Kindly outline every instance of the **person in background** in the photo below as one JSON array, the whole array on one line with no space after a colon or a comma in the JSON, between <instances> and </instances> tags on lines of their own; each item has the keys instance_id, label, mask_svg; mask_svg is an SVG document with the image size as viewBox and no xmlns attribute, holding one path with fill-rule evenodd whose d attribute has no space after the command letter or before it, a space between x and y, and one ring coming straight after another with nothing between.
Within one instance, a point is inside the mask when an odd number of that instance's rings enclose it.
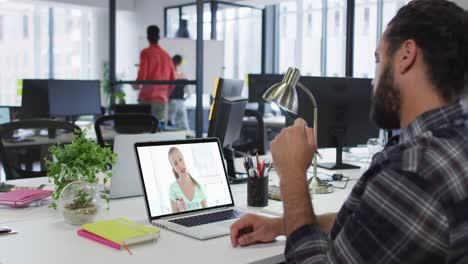
<instances>
[{"instance_id":1,"label":"person in background","mask_svg":"<svg viewBox=\"0 0 468 264\"><path fill-rule=\"evenodd\" d=\"M137 80L141 81L150 80L167 80L171 81L175 80L175 75L174 66L171 58L166 51L159 46L160 34L159 26L151 25L147 29L147 39L150 45L141 51L140 56L140 61ZM140 90L138 100L140 104L150 104L154 115L161 121L167 121L167 106L170 94L174 88L174 85L158 85L147 84L143 85L134 85L134 88Z\"/></svg>"},{"instance_id":2,"label":"person in background","mask_svg":"<svg viewBox=\"0 0 468 264\"><path fill-rule=\"evenodd\" d=\"M290 263L468 263L468 122L468 116L460 102L468 80L468 17L465 11L454 3L446 0L413 0L400 9L388 25L375 52L376 70L372 93L371 119L382 129L401 129L398 141L375 155L369 168L357 182L338 214L316 215L309 193L306 172L316 151L314 132L302 119L297 119L292 127L285 128L272 142L271 149L275 168L279 178L284 211L283 218L270 218L254 215L246 215L231 226L231 242L233 246L272 241L279 235L287 235L285 258ZM248 234L241 230L252 230Z\"/></svg>"},{"instance_id":3,"label":"person in background","mask_svg":"<svg viewBox=\"0 0 468 264\"><path fill-rule=\"evenodd\" d=\"M185 130L189 129L186 106L185 105L185 101L187 93L187 86L182 84L178 84L180 85L175 85L175 89L173 91L170 96L169 105L169 114L168 116L169 124L173 126L178 129ZM175 69L175 76L177 80L187 80L187 76L180 69L183 59L179 54L173 56L173 61Z\"/></svg>"}]
</instances>

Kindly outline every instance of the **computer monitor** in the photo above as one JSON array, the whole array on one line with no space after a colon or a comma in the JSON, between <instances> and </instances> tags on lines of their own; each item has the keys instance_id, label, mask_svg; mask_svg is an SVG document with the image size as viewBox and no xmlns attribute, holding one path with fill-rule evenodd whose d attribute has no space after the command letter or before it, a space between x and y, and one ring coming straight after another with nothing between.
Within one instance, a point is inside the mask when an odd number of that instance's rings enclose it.
<instances>
[{"instance_id":1,"label":"computer monitor","mask_svg":"<svg viewBox=\"0 0 468 264\"><path fill-rule=\"evenodd\" d=\"M115 114L126 113L138 113L151 114L151 105L147 104L116 104L114 107L114 112Z\"/></svg>"},{"instance_id":2,"label":"computer monitor","mask_svg":"<svg viewBox=\"0 0 468 264\"><path fill-rule=\"evenodd\" d=\"M121 114L152 114L151 109L151 105L147 104L119 104L114 106L114 112L116 115ZM133 119L116 119L114 122L114 128L116 132L125 134L126 133L132 134L135 133L135 128L141 127L142 123L142 119L137 117Z\"/></svg>"},{"instance_id":3,"label":"computer monitor","mask_svg":"<svg viewBox=\"0 0 468 264\"><path fill-rule=\"evenodd\" d=\"M231 147L233 142L239 139L242 126L242 121L245 113L245 109L247 104L247 98L239 97L224 97L220 104L218 108L216 121L210 122L213 127L213 133L210 137L217 137L220 141L222 147Z\"/></svg>"},{"instance_id":4,"label":"computer monitor","mask_svg":"<svg viewBox=\"0 0 468 264\"><path fill-rule=\"evenodd\" d=\"M331 169L341 169L356 168L356 166L342 163L342 150L344 146L349 147L361 144L366 144L368 139L378 137L379 133L378 128L373 125L369 119L372 91L371 79L349 78L321 77L314 77L302 76L299 81L305 85L313 94L318 104L318 127L317 144L319 148L336 148L336 162L328 164L319 164L320 167ZM259 102L263 100L262 96L265 91L274 84L282 81L283 75L269 75L249 75L249 101ZM298 116L305 119L311 126L313 123L313 107L308 97L301 89L297 89L298 93L299 107Z\"/></svg>"},{"instance_id":5,"label":"computer monitor","mask_svg":"<svg viewBox=\"0 0 468 264\"><path fill-rule=\"evenodd\" d=\"M10 107L6 106L0 106L0 124L3 124L11 122L11 116Z\"/></svg>"},{"instance_id":6,"label":"computer monitor","mask_svg":"<svg viewBox=\"0 0 468 264\"><path fill-rule=\"evenodd\" d=\"M100 80L49 80L48 90L49 108L49 115L52 117L73 117L85 115L96 115L101 114L101 107L100 84Z\"/></svg>"},{"instance_id":7,"label":"computer monitor","mask_svg":"<svg viewBox=\"0 0 468 264\"><path fill-rule=\"evenodd\" d=\"M44 118L49 118L49 105L48 84L48 80L42 80L24 79L23 82L22 94L21 113L19 117L21 119Z\"/></svg>"},{"instance_id":8,"label":"computer monitor","mask_svg":"<svg viewBox=\"0 0 468 264\"><path fill-rule=\"evenodd\" d=\"M218 138L223 148L224 156L226 160L227 172L231 183L243 182L245 179L237 177L234 164L235 154L234 156L234 151L231 146L233 142L239 138L242 126L242 120L244 116L247 103L247 98L239 97L224 97L219 103L216 117L216 121L210 121L210 127L214 127L210 137L214 137Z\"/></svg>"},{"instance_id":9,"label":"computer monitor","mask_svg":"<svg viewBox=\"0 0 468 264\"><path fill-rule=\"evenodd\" d=\"M226 97L237 97L241 96L243 88L244 81L242 80L229 79L219 78L216 83L213 95L214 99L210 110L209 119L208 137L212 137L214 130L214 124L216 124L216 120L217 116L218 106L222 100Z\"/></svg>"},{"instance_id":10,"label":"computer monitor","mask_svg":"<svg viewBox=\"0 0 468 264\"><path fill-rule=\"evenodd\" d=\"M283 75L275 74L248 74L248 88L249 94L248 98L250 103L262 103L266 102L262 99L264 92L274 84L279 82L283 80Z\"/></svg>"},{"instance_id":11,"label":"computer monitor","mask_svg":"<svg viewBox=\"0 0 468 264\"><path fill-rule=\"evenodd\" d=\"M319 167L334 170L360 168L349 164L342 163L342 151L344 146L349 147L356 146L360 144L366 144L369 138L375 138L379 136L379 130L369 119L372 91L371 79L351 78L304 77L299 80L314 94L318 107L318 132L317 136L319 148L336 148L336 162L318 164ZM303 118L311 125L313 121L313 115L312 106L310 101L302 90L298 88L299 108L298 115Z\"/></svg>"}]
</instances>

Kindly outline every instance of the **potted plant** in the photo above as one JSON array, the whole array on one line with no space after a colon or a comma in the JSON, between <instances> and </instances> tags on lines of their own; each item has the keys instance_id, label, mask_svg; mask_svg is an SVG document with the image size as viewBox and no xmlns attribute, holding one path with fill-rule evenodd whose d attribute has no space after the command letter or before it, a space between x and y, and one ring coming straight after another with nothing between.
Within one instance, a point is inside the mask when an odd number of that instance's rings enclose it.
<instances>
[{"instance_id":1,"label":"potted plant","mask_svg":"<svg viewBox=\"0 0 468 264\"><path fill-rule=\"evenodd\" d=\"M85 132L79 131L75 131L75 135L72 142L63 146L55 145L50 147L49 151L53 158L52 160L47 160L46 163L49 180L55 184L55 189L51 196L52 200L49 206L57 210L57 204L64 189L69 184L76 181L83 182L87 182L95 186L98 182L98 174L103 175L103 182L105 185L111 176L111 172L108 167L115 163L117 156L109 146L102 148L96 142L85 137ZM75 196L70 198L73 205L68 205L62 202L60 206L66 206L70 209L86 206L87 197L84 192L79 192L80 188L75 188L70 192ZM87 187L88 195L92 195L92 192ZM108 196L106 198L107 204L109 201Z\"/></svg>"},{"instance_id":2,"label":"potted plant","mask_svg":"<svg viewBox=\"0 0 468 264\"><path fill-rule=\"evenodd\" d=\"M66 222L73 224L78 225L92 221L98 212L99 208L99 193L95 185L90 183L86 181L74 181L69 184L65 187L61 193L59 203L59 207Z\"/></svg>"}]
</instances>

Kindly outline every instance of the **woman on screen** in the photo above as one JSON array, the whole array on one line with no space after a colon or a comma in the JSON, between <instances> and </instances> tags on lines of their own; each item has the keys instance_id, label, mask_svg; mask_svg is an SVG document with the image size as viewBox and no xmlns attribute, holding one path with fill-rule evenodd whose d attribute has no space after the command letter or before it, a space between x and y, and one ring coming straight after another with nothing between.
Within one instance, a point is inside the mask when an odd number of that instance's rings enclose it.
<instances>
[{"instance_id":1,"label":"woman on screen","mask_svg":"<svg viewBox=\"0 0 468 264\"><path fill-rule=\"evenodd\" d=\"M207 206L205 194L201 186L189 173L183 156L180 150L175 147L171 147L168 152L168 156L176 181L170 185L169 195L172 211L174 213L204 208Z\"/></svg>"}]
</instances>

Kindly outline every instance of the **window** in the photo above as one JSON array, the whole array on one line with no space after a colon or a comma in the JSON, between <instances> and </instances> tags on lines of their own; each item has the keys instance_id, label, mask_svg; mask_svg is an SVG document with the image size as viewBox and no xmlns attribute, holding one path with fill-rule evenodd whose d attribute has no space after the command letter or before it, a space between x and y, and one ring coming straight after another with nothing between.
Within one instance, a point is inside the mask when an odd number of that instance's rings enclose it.
<instances>
[{"instance_id":1,"label":"window","mask_svg":"<svg viewBox=\"0 0 468 264\"><path fill-rule=\"evenodd\" d=\"M165 22L166 30L166 37L170 38L174 38L179 28L179 8L172 8L166 10L166 24Z\"/></svg>"},{"instance_id":2,"label":"window","mask_svg":"<svg viewBox=\"0 0 468 264\"><path fill-rule=\"evenodd\" d=\"M226 2L221 2L213 1L204 5L203 39L207 40L211 39L211 28L212 24L211 5L213 5L216 9L216 40L222 40L224 45L224 72L223 77L230 78L244 79L247 73L261 73L262 23L262 11L259 9L235 5L231 5ZM188 30L190 38L195 39L197 34L196 27L196 4L166 9L166 15L165 26L167 30L166 35L167 38L175 37L179 26L179 9L182 13L181 19L187 20Z\"/></svg>"},{"instance_id":3,"label":"window","mask_svg":"<svg viewBox=\"0 0 468 264\"><path fill-rule=\"evenodd\" d=\"M196 39L197 34L197 30L196 26L197 24L197 20L196 5L189 5L191 6L186 6L182 7L182 19L187 21L188 28L189 34L192 39ZM203 23L203 39L208 40L211 38L211 17L210 6L209 2L204 4Z\"/></svg>"},{"instance_id":4,"label":"window","mask_svg":"<svg viewBox=\"0 0 468 264\"><path fill-rule=\"evenodd\" d=\"M1 42L4 38L4 16L2 15L0 15L0 40Z\"/></svg>"},{"instance_id":5,"label":"window","mask_svg":"<svg viewBox=\"0 0 468 264\"><path fill-rule=\"evenodd\" d=\"M303 50L299 50L300 48L300 44L297 36L301 37L303 33L297 34L298 29L297 24L297 1L291 1L287 2L281 2L279 5L280 14L279 17L280 22L279 49L279 73L285 73L289 67L295 67L301 69L300 62L297 61L296 54L296 50L299 58Z\"/></svg>"},{"instance_id":6,"label":"window","mask_svg":"<svg viewBox=\"0 0 468 264\"><path fill-rule=\"evenodd\" d=\"M295 67L299 69L302 75L315 76L344 76L345 72L345 45L346 33L345 29L346 15L346 0L293 0L295 1L281 2L279 5L279 13L280 26L278 40L279 38L279 73L283 73L290 67ZM326 6L321 5L326 2Z\"/></svg>"},{"instance_id":7,"label":"window","mask_svg":"<svg viewBox=\"0 0 468 264\"><path fill-rule=\"evenodd\" d=\"M311 34L306 34L303 38L302 43L303 51L301 55L302 57L302 61L301 70L303 75L310 76L320 76L322 71L321 69L322 35L322 22L323 16L322 5L321 1L311 0L307 0L309 1L304 1L303 5L307 7L304 14L307 19L303 24L304 30Z\"/></svg>"},{"instance_id":8,"label":"window","mask_svg":"<svg viewBox=\"0 0 468 264\"><path fill-rule=\"evenodd\" d=\"M93 13L79 8L71 7L58 7L54 9L54 28L56 29L54 33L54 78L59 79L82 79L97 78L96 74L92 73L90 68L91 54L89 48L94 46L93 39L88 37L90 33L89 30L92 21L91 17Z\"/></svg>"},{"instance_id":9,"label":"window","mask_svg":"<svg viewBox=\"0 0 468 264\"><path fill-rule=\"evenodd\" d=\"M326 39L327 46L326 49L326 71L324 75L334 77L341 77L345 76L346 54L346 0L328 0L327 20L328 26L327 25L328 31L332 34L327 34Z\"/></svg>"},{"instance_id":10,"label":"window","mask_svg":"<svg viewBox=\"0 0 468 264\"><path fill-rule=\"evenodd\" d=\"M370 11L369 7L366 7L364 10L364 16L363 21L364 19L363 31L363 35L368 35L369 33L370 15Z\"/></svg>"},{"instance_id":11,"label":"window","mask_svg":"<svg viewBox=\"0 0 468 264\"><path fill-rule=\"evenodd\" d=\"M48 65L46 60L48 57L48 46L43 46L47 41L47 34L43 34L48 29L47 18L48 15L47 10L33 4L21 3L9 1L4 3L0 7L0 39L4 39L0 43L0 61L5 62L0 65L0 105L20 105L21 99L18 95L21 91L22 84L21 79L26 78L47 78ZM24 25L25 17L33 17L34 14L38 17L38 22L34 29L38 31L37 39L25 38Z\"/></svg>"},{"instance_id":12,"label":"window","mask_svg":"<svg viewBox=\"0 0 468 264\"><path fill-rule=\"evenodd\" d=\"M374 56L373 55L378 41L377 34L377 0L357 0L355 9L356 15L354 35L354 77L372 78L374 74L375 68Z\"/></svg>"},{"instance_id":13,"label":"window","mask_svg":"<svg viewBox=\"0 0 468 264\"><path fill-rule=\"evenodd\" d=\"M52 77L66 79L90 79L100 77L96 72L96 67L91 67L91 54L96 54L96 44L90 31L97 25L92 18L95 14L91 8L68 7L64 5L56 7L46 3L8 1L0 5L0 41L0 61L5 62L0 65L0 105L20 105L21 98L22 79L47 78ZM50 56L51 51L50 42L52 36L53 44L53 61ZM49 26L54 28L54 36L49 31ZM67 31L67 26L71 24L71 30ZM55 21L52 26L50 24L51 18ZM68 24L67 19L73 22ZM48 72L52 68L54 72Z\"/></svg>"},{"instance_id":14,"label":"window","mask_svg":"<svg viewBox=\"0 0 468 264\"><path fill-rule=\"evenodd\" d=\"M29 17L26 15L24 15L23 18L23 38L28 38L29 34Z\"/></svg>"},{"instance_id":15,"label":"window","mask_svg":"<svg viewBox=\"0 0 468 264\"><path fill-rule=\"evenodd\" d=\"M375 73L375 63L373 54L377 46L379 40L388 23L402 6L406 4L407 0L386 0L382 1L374 0L356 0L355 13L356 13L354 42L354 71L353 76L358 77L373 78ZM381 9L381 15L379 15L379 9ZM381 25L381 28L380 28L376 25ZM381 23L377 23L380 19Z\"/></svg>"}]
</instances>

